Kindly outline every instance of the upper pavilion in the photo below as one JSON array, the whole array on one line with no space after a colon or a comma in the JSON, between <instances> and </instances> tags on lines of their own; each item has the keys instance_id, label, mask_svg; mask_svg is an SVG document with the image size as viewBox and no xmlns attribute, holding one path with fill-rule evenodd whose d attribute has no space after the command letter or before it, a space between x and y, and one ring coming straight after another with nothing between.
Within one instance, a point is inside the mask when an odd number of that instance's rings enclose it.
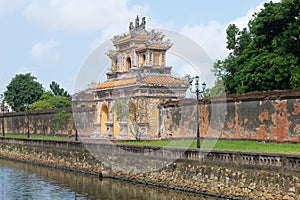
<instances>
[{"instance_id":1,"label":"upper pavilion","mask_svg":"<svg viewBox=\"0 0 300 200\"><path fill-rule=\"evenodd\" d=\"M129 33L127 34L115 36L112 41L116 49L108 52L108 55L112 61L112 72L126 72L133 68L148 66L158 68L165 67L166 63L166 52L172 45L169 40L164 40L164 36L160 32L156 32L153 30L149 33L145 28L146 24L145 17L142 18L142 22L140 24L138 15L135 21L135 27L132 22L130 22L129 29Z\"/></svg>"},{"instance_id":2,"label":"upper pavilion","mask_svg":"<svg viewBox=\"0 0 300 200\"><path fill-rule=\"evenodd\" d=\"M185 97L186 88L188 87L188 83L185 80L173 77L171 74L172 67L166 65L166 52L172 45L170 41L165 39L161 32L156 32L155 30L147 31L145 17L142 17L141 24L138 15L134 23L130 21L128 34L118 35L113 37L112 41L115 47L115 50L109 50L107 54L111 60L111 68L110 72L106 73L108 79L104 83L97 85L95 89L100 97L105 97L99 92L108 89L115 89L126 86L138 84L138 83L151 85L156 87L160 86L164 86L169 89L175 88L181 92L169 96L170 97L181 98Z\"/></svg>"}]
</instances>

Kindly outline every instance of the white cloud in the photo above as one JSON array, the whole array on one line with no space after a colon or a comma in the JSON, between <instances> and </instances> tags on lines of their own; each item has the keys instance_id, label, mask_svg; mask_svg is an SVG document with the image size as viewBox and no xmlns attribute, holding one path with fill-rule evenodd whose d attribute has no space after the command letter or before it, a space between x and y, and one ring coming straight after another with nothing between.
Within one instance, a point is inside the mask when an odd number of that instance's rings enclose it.
<instances>
[{"instance_id":1,"label":"white cloud","mask_svg":"<svg viewBox=\"0 0 300 200\"><path fill-rule=\"evenodd\" d=\"M50 40L44 43L39 42L33 45L31 52L32 57L33 59L38 61L41 60L52 63L56 63L58 60L60 56L60 50L59 52L60 43L54 40Z\"/></svg>"},{"instance_id":2,"label":"white cloud","mask_svg":"<svg viewBox=\"0 0 300 200\"><path fill-rule=\"evenodd\" d=\"M258 5L256 8L251 8L247 13L245 16L239 17L230 22L229 24L233 24L238 25L236 26L240 29L246 28L248 24L248 23L252 18L254 13L258 12L263 8L263 4Z\"/></svg>"},{"instance_id":3,"label":"white cloud","mask_svg":"<svg viewBox=\"0 0 300 200\"><path fill-rule=\"evenodd\" d=\"M225 33L226 26L219 23L215 21L212 21L205 25L189 26L185 26L180 32L185 35L189 37L199 44L207 53L212 60L224 58L228 52L227 53L226 46L226 31Z\"/></svg>"},{"instance_id":4,"label":"white cloud","mask_svg":"<svg viewBox=\"0 0 300 200\"><path fill-rule=\"evenodd\" d=\"M32 70L25 66L20 66L17 70L15 74L21 74L32 73Z\"/></svg>"},{"instance_id":5,"label":"white cloud","mask_svg":"<svg viewBox=\"0 0 300 200\"><path fill-rule=\"evenodd\" d=\"M230 22L229 24L233 24L238 25L236 26L240 29L246 28L248 24L249 21L253 18L253 14L256 13L260 12L262 10L264 6L262 5L265 3L261 3L263 4L260 4L254 8L249 9L246 15L244 16L239 17ZM276 0L272 2L278 1Z\"/></svg>"},{"instance_id":6,"label":"white cloud","mask_svg":"<svg viewBox=\"0 0 300 200\"><path fill-rule=\"evenodd\" d=\"M189 26L182 28L180 32L186 35L197 42L208 54L213 61L217 59L223 59L227 56L229 52L226 48L226 30L229 24L236 24L240 30L247 27L248 23L252 18L254 13L262 10L264 2L256 7L249 9L246 15L237 18L226 24L222 24L216 21L212 21L207 24L203 25ZM280 2L280 0L273 0L274 3Z\"/></svg>"},{"instance_id":7,"label":"white cloud","mask_svg":"<svg viewBox=\"0 0 300 200\"><path fill-rule=\"evenodd\" d=\"M233 23L238 26L239 29L242 29L247 27L249 21L253 18L253 14L256 13L260 12L264 7L264 3L263 3L262 3L257 6L257 7L249 9L249 10L246 15L235 19L231 22L229 23L231 24ZM281 1L282 0L272 0L273 3L277 3ZM265 3L270 2L269 0L265 2Z\"/></svg>"},{"instance_id":8,"label":"white cloud","mask_svg":"<svg viewBox=\"0 0 300 200\"><path fill-rule=\"evenodd\" d=\"M1 94L5 91L6 87L4 86L6 86L8 81L7 74L5 72L1 72L0 77L0 94Z\"/></svg>"},{"instance_id":9,"label":"white cloud","mask_svg":"<svg viewBox=\"0 0 300 200\"><path fill-rule=\"evenodd\" d=\"M211 66L212 64L209 59L203 61L195 64L185 58L183 58L171 52L170 51L167 55L167 65L173 66L172 70L172 74L176 76L177 77L182 78L185 76L184 75L188 74L194 77L194 76L199 75L201 80L199 81L202 82L207 82L205 83L209 86L207 87L212 87L214 84L215 78L212 73L210 73Z\"/></svg>"},{"instance_id":10,"label":"white cloud","mask_svg":"<svg viewBox=\"0 0 300 200\"><path fill-rule=\"evenodd\" d=\"M12 13L22 8L25 4L25 2L24 1L12 0L0 0L0 17L11 14Z\"/></svg>"},{"instance_id":11,"label":"white cloud","mask_svg":"<svg viewBox=\"0 0 300 200\"><path fill-rule=\"evenodd\" d=\"M39 24L50 30L57 30L80 31L97 30L105 28L112 25L121 24L128 24L128 19L132 19L137 13L141 13L147 11L147 6L141 6L137 5L130 8L128 8L126 0L111 0L107 1L91 0L51 0L47 1L33 0L29 2L25 9L24 14L27 19L31 21Z\"/></svg>"},{"instance_id":12,"label":"white cloud","mask_svg":"<svg viewBox=\"0 0 300 200\"><path fill-rule=\"evenodd\" d=\"M259 12L263 7L263 3L257 6L257 7L249 9L246 15L237 18L226 24L222 24L216 21L212 21L206 24L195 25L193 26L188 25L182 28L180 32L193 40L199 44L208 55L213 62L217 59L223 59L228 56L229 52L226 48L226 30L229 24L235 24L241 29L247 27L249 21L252 17L255 12ZM214 83L215 78L212 73L208 73L213 69L213 64L209 62L207 63L200 63L201 70L200 71L208 85L210 88ZM176 61L174 62L179 64L179 68L177 68L180 74L184 74L188 72L188 73L192 75L199 74L199 72L195 72L187 63L181 63L176 59L171 57L171 62ZM280 0L276 0L272 2L280 2Z\"/></svg>"}]
</instances>

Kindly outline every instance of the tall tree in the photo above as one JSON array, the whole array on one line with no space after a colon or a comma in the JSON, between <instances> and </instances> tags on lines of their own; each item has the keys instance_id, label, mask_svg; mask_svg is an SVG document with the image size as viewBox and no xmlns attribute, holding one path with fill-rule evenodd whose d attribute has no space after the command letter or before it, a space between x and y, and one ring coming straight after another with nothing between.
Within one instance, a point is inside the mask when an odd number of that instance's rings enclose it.
<instances>
[{"instance_id":1,"label":"tall tree","mask_svg":"<svg viewBox=\"0 0 300 200\"><path fill-rule=\"evenodd\" d=\"M17 74L11 81L7 87L7 89L4 93L4 100L11 106L13 110L18 112L21 111L25 111L28 105L29 105L36 101L40 98L44 91L42 84L36 81L37 78L33 76L29 73L25 74Z\"/></svg>"},{"instance_id":2,"label":"tall tree","mask_svg":"<svg viewBox=\"0 0 300 200\"><path fill-rule=\"evenodd\" d=\"M253 19L249 21L247 29L240 30L233 24L227 28L227 48L232 51L225 60L220 60L215 63L214 70L215 74L218 78L217 81L223 81L225 88L228 93L242 93L252 91L299 88L300 86L300 50L299 46L300 32L300 0L283 0L279 3L268 2L264 4L264 8L258 13L254 14Z\"/></svg>"},{"instance_id":3,"label":"tall tree","mask_svg":"<svg viewBox=\"0 0 300 200\"><path fill-rule=\"evenodd\" d=\"M50 85L50 88L52 92L55 96L59 96L70 97L70 94L62 88L59 86L59 84L53 81L52 81Z\"/></svg>"}]
</instances>

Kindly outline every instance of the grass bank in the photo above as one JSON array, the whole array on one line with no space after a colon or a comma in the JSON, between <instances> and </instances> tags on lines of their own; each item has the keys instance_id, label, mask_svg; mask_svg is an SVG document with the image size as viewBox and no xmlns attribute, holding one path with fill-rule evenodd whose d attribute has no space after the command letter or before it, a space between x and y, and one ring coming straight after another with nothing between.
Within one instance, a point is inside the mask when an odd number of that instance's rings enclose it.
<instances>
[{"instance_id":1,"label":"grass bank","mask_svg":"<svg viewBox=\"0 0 300 200\"><path fill-rule=\"evenodd\" d=\"M33 139L37 139L52 140L63 140L68 138L67 136L63 136L47 135L30 135L29 139L30 138ZM5 134L5 137L12 138L18 138L23 139L27 138L27 135L25 134ZM0 136L2 136L1 134Z\"/></svg>"},{"instance_id":2,"label":"grass bank","mask_svg":"<svg viewBox=\"0 0 300 200\"><path fill-rule=\"evenodd\" d=\"M281 153L296 154L300 154L300 144L288 143L263 142L253 141L230 140L205 140L201 142L201 148L209 149L222 150L248 151L249 152L268 152ZM140 141L124 142L123 144L143 145L148 146L164 146L180 148L196 148L196 140L164 140L160 141Z\"/></svg>"},{"instance_id":3,"label":"grass bank","mask_svg":"<svg viewBox=\"0 0 300 200\"><path fill-rule=\"evenodd\" d=\"M251 152L267 152L295 154L300 154L300 144L290 143L261 142L257 141L233 140L201 140L201 148L207 149L224 150L244 151ZM196 140L159 140L155 141L140 141L120 142L123 144L127 144L149 146L163 146L179 148L196 148ZM71 139L67 136L43 135L30 135L31 140L32 139L56 140L60 141L61 140ZM5 134L5 137L16 138L27 138L26 134L21 135L17 134Z\"/></svg>"}]
</instances>

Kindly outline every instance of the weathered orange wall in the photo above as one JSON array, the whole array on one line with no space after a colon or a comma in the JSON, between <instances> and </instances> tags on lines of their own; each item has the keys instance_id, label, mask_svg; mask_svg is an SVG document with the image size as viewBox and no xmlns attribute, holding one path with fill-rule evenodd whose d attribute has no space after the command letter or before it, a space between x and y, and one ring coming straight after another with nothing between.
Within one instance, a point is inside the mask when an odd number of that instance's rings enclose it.
<instances>
[{"instance_id":1,"label":"weathered orange wall","mask_svg":"<svg viewBox=\"0 0 300 200\"><path fill-rule=\"evenodd\" d=\"M75 126L79 133L89 133L93 131L94 113L94 108L77 108L75 112L73 108L65 108L61 109L52 109L42 110L23 112L15 112L0 114L0 135L2 135L2 124L4 128L4 133L23 134L27 134L29 129L30 134L39 134L43 135L52 134L75 134L73 123L73 118L75 115L75 121L74 119ZM55 126L58 122L54 118L55 114L61 111L72 112L73 116L63 119L61 126L55 131Z\"/></svg>"},{"instance_id":2,"label":"weathered orange wall","mask_svg":"<svg viewBox=\"0 0 300 200\"><path fill-rule=\"evenodd\" d=\"M199 120L201 137L235 138L233 139L252 139L263 140L300 142L300 89L295 90L260 92L249 93L242 95L230 95L208 99L200 100L199 103L200 116ZM160 126L160 132L163 137L195 137L197 125L196 118L196 100L186 100L177 101L169 101L164 104L160 112Z\"/></svg>"}]
</instances>

